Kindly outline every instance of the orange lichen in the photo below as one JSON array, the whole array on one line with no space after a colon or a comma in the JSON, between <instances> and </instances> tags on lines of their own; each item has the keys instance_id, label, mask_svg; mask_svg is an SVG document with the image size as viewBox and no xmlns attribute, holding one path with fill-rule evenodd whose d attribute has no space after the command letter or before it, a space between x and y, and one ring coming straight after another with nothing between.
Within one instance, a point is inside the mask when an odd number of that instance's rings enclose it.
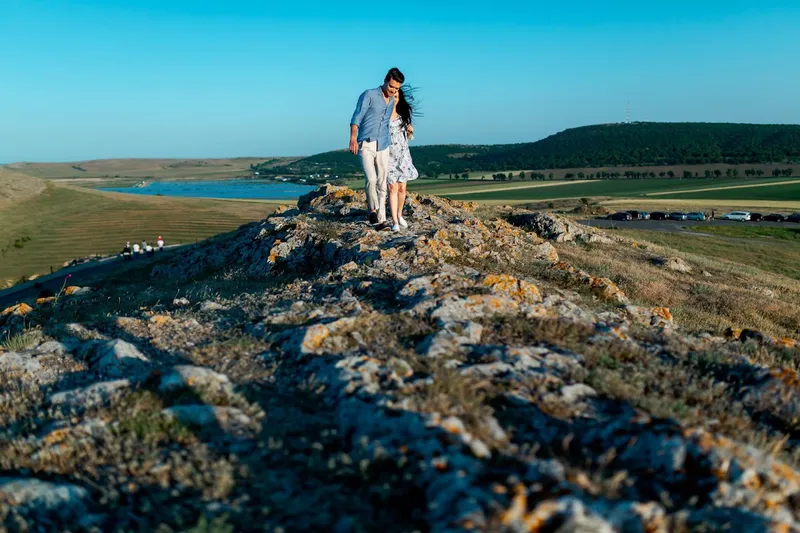
<instances>
[{"instance_id":1,"label":"orange lichen","mask_svg":"<svg viewBox=\"0 0 800 533\"><path fill-rule=\"evenodd\" d=\"M388 249L381 249L379 253L380 253L381 260L382 259L394 259L398 257L399 253L397 249L395 248L390 248Z\"/></svg>"},{"instance_id":2,"label":"orange lichen","mask_svg":"<svg viewBox=\"0 0 800 533\"><path fill-rule=\"evenodd\" d=\"M41 305L55 301L57 299L54 297L44 297L42 298L38 298L36 299L36 303L37 305Z\"/></svg>"},{"instance_id":3,"label":"orange lichen","mask_svg":"<svg viewBox=\"0 0 800 533\"><path fill-rule=\"evenodd\" d=\"M540 531L541 529L554 515L558 511L559 507L558 503L554 501L546 501L541 503L530 513L526 515L523 521L525 527L528 532L533 533Z\"/></svg>"},{"instance_id":4,"label":"orange lichen","mask_svg":"<svg viewBox=\"0 0 800 533\"><path fill-rule=\"evenodd\" d=\"M158 326L162 326L170 323L174 320L170 316L166 315L155 315L148 320L153 324Z\"/></svg>"},{"instance_id":5,"label":"orange lichen","mask_svg":"<svg viewBox=\"0 0 800 533\"><path fill-rule=\"evenodd\" d=\"M568 263L564 261L559 261L552 265L553 269L557 270L561 270L573 273L575 272L575 268Z\"/></svg>"},{"instance_id":6,"label":"orange lichen","mask_svg":"<svg viewBox=\"0 0 800 533\"><path fill-rule=\"evenodd\" d=\"M7 308L0 312L0 316L7 316L11 315L18 316L24 316L28 314L33 311L32 307L25 303L21 303Z\"/></svg>"},{"instance_id":7,"label":"orange lichen","mask_svg":"<svg viewBox=\"0 0 800 533\"><path fill-rule=\"evenodd\" d=\"M308 328L302 342L302 348L304 351L313 352L319 349L324 341L331 333L330 329L326 326L322 324L315 324Z\"/></svg>"},{"instance_id":8,"label":"orange lichen","mask_svg":"<svg viewBox=\"0 0 800 533\"><path fill-rule=\"evenodd\" d=\"M523 484L516 484L513 489L514 495L511 504L507 510L503 511L500 515L500 520L503 525L510 525L523 519L527 506L527 492Z\"/></svg>"},{"instance_id":9,"label":"orange lichen","mask_svg":"<svg viewBox=\"0 0 800 533\"><path fill-rule=\"evenodd\" d=\"M792 387L796 387L800 385L800 377L796 371L786 368L772 369L770 373L774 378L780 381L787 386Z\"/></svg>"},{"instance_id":10,"label":"orange lichen","mask_svg":"<svg viewBox=\"0 0 800 533\"><path fill-rule=\"evenodd\" d=\"M538 302L542 300L541 294L538 288L534 285L523 280L519 280L512 276L505 274L498 275L490 274L485 277L482 284L491 288L492 292L497 293L503 293L508 295L519 301L523 301Z\"/></svg>"},{"instance_id":11,"label":"orange lichen","mask_svg":"<svg viewBox=\"0 0 800 533\"><path fill-rule=\"evenodd\" d=\"M730 327L725 331L724 336L727 338L738 340L741 336L743 330L740 328L736 328Z\"/></svg>"},{"instance_id":12,"label":"orange lichen","mask_svg":"<svg viewBox=\"0 0 800 533\"><path fill-rule=\"evenodd\" d=\"M665 307L656 307L651 310L651 312L653 315L661 318L667 321L673 321L673 316L669 308Z\"/></svg>"}]
</instances>

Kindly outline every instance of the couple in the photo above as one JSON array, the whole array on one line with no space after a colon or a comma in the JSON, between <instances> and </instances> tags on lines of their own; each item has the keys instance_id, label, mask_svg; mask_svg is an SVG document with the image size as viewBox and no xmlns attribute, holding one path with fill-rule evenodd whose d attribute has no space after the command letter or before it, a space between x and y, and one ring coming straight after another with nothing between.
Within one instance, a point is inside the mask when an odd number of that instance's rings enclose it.
<instances>
[{"instance_id":1,"label":"couple","mask_svg":"<svg viewBox=\"0 0 800 533\"><path fill-rule=\"evenodd\" d=\"M392 231L397 232L408 226L402 215L406 197L406 182L418 178L418 172L412 162L407 140L413 139L413 128L411 122L413 98L404 82L404 75L395 67L387 72L383 85L374 89L368 89L360 95L350 123L350 134L349 151L360 156L366 178L365 185L370 222L382 229L388 226L385 206L388 186Z\"/></svg>"}]
</instances>

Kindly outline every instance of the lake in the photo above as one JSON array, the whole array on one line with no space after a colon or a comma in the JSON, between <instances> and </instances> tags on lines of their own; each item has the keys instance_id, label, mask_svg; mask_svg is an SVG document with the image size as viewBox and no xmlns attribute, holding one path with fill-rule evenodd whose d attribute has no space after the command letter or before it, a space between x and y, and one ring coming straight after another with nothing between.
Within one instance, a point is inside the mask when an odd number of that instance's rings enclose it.
<instances>
[{"instance_id":1,"label":"lake","mask_svg":"<svg viewBox=\"0 0 800 533\"><path fill-rule=\"evenodd\" d=\"M218 181L162 182L158 181L150 183L143 187L127 187L103 188L99 190L133 194L207 198L244 199L294 199L315 189L315 186L290 183L279 183L256 180L220 180Z\"/></svg>"}]
</instances>

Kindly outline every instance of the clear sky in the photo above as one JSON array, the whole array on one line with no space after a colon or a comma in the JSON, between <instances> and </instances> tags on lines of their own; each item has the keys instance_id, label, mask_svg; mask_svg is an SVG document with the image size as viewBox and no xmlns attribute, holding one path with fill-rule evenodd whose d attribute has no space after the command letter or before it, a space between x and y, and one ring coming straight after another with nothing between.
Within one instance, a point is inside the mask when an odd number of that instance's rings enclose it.
<instances>
[{"instance_id":1,"label":"clear sky","mask_svg":"<svg viewBox=\"0 0 800 533\"><path fill-rule=\"evenodd\" d=\"M62 161L116 157L209 157L303 155L347 147L349 119L360 91L380 84L389 67L398 66L421 95L423 116L416 121L416 144L532 142L572 126L623 121L628 100L633 120L780 123L800 123L800 2L796 0L678 0L666 1L528 0L358 2L153 0L0 0L0 161Z\"/></svg>"}]
</instances>

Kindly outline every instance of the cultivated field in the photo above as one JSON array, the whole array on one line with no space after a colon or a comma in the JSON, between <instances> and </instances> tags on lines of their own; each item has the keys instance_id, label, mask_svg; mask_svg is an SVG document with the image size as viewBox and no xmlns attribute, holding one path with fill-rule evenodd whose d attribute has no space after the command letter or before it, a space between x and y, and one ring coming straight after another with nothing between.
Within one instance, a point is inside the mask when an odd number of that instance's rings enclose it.
<instances>
[{"instance_id":1,"label":"cultivated field","mask_svg":"<svg viewBox=\"0 0 800 533\"><path fill-rule=\"evenodd\" d=\"M0 210L0 283L60 268L66 260L96 254L107 254L120 251L127 241L155 241L158 235L163 236L167 244L194 242L235 228L247 222L263 219L276 205L262 202L217 201L196 199L142 196L107 193L49 184L42 193Z\"/></svg>"}]
</instances>

